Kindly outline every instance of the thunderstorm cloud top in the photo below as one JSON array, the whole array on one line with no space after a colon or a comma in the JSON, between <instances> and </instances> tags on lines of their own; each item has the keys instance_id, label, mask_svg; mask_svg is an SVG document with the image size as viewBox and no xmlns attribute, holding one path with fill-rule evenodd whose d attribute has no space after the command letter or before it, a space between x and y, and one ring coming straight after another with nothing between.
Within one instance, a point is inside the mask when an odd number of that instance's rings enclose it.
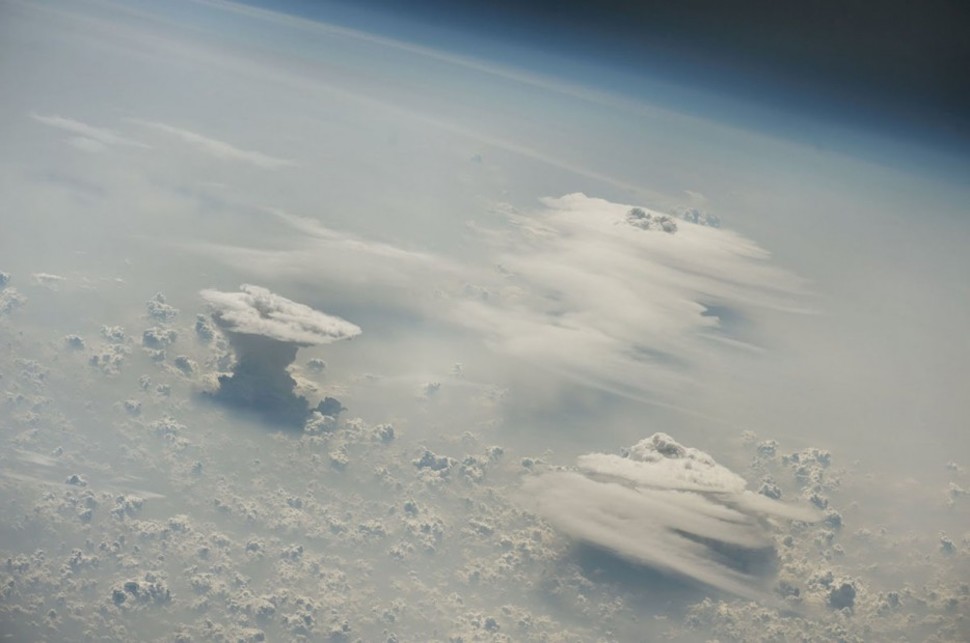
<instances>
[{"instance_id":1,"label":"thunderstorm cloud top","mask_svg":"<svg viewBox=\"0 0 970 643\"><path fill-rule=\"evenodd\" d=\"M814 522L821 518L814 510L788 504L745 490L745 480L701 451L680 445L665 433L656 433L618 455L595 453L579 457L576 471L553 471L527 480L524 486L525 504L572 538L636 563L743 596L760 597L763 572L771 569L774 553L767 519L784 519Z\"/></svg>"},{"instance_id":2,"label":"thunderstorm cloud top","mask_svg":"<svg viewBox=\"0 0 970 643\"><path fill-rule=\"evenodd\" d=\"M238 334L257 335L283 342L290 342L305 346L325 344L358 336L362 332L358 326L341 318L324 313L276 294L263 287L242 284L239 292L226 292L207 289L199 293L213 308L213 317L223 330Z\"/></svg>"}]
</instances>

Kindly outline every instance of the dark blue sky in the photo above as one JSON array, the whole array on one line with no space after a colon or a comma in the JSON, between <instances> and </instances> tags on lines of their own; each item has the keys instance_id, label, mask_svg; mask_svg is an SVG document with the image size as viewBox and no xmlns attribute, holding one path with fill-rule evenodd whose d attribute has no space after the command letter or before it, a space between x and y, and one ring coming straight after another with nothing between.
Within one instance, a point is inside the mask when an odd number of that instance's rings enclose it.
<instances>
[{"instance_id":1,"label":"dark blue sky","mask_svg":"<svg viewBox=\"0 0 970 643\"><path fill-rule=\"evenodd\" d=\"M547 55L545 73L573 75L576 79L635 95L648 91L649 81L664 80L684 89L646 98L725 120L779 131L819 120L904 141L923 143L964 156L970 145L970 3L950 0L858 0L785 2L777 0L681 0L677 2L646 0L557 1L497 0L341 0L326 4L305 0L259 1L264 6L419 41L469 54L503 57L511 64L524 49ZM692 105L692 88L712 93L717 100ZM811 141L812 131L787 133ZM531 64L542 64L542 55Z\"/></svg>"}]
</instances>

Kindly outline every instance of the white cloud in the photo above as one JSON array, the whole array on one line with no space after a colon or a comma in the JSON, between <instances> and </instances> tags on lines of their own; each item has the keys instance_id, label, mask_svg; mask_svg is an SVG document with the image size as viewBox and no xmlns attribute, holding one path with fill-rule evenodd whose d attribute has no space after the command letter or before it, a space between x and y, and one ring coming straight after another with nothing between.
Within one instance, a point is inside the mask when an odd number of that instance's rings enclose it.
<instances>
[{"instance_id":1,"label":"white cloud","mask_svg":"<svg viewBox=\"0 0 970 643\"><path fill-rule=\"evenodd\" d=\"M14 287L7 287L0 289L0 315L4 315L9 314L21 307L27 302L27 298L23 295Z\"/></svg>"},{"instance_id":2,"label":"white cloud","mask_svg":"<svg viewBox=\"0 0 970 643\"><path fill-rule=\"evenodd\" d=\"M239 334L260 335L282 342L290 342L302 345L317 345L354 337L362 332L359 327L343 319L320 312L254 285L243 284L238 292L224 292L213 290L204 290L199 293L214 308L214 317L223 329Z\"/></svg>"},{"instance_id":3,"label":"white cloud","mask_svg":"<svg viewBox=\"0 0 970 643\"><path fill-rule=\"evenodd\" d=\"M39 272L31 275L34 282L38 285L55 291L59 289L62 284L67 281L67 278L59 275L47 273Z\"/></svg>"},{"instance_id":4,"label":"white cloud","mask_svg":"<svg viewBox=\"0 0 970 643\"><path fill-rule=\"evenodd\" d=\"M123 136L112 130L98 127L74 119L53 115L41 115L33 112L28 115L34 120L43 124L69 132L77 136L71 139L72 144L86 151L99 151L105 146L130 146L144 148L151 147L143 143Z\"/></svg>"},{"instance_id":5,"label":"white cloud","mask_svg":"<svg viewBox=\"0 0 970 643\"><path fill-rule=\"evenodd\" d=\"M274 157L258 151L241 149L229 143L188 130L164 123L131 119L136 123L176 137L208 155L224 160L245 162L266 169L275 169L297 165L294 161Z\"/></svg>"},{"instance_id":6,"label":"white cloud","mask_svg":"<svg viewBox=\"0 0 970 643\"><path fill-rule=\"evenodd\" d=\"M795 310L794 302L803 289L802 281L767 262L769 254L753 242L732 231L681 222L674 233L631 226L627 220L631 206L571 193L561 198L543 200L546 209L534 214L509 213L512 230L494 233L491 238L502 273L484 284L491 295L458 302L455 319L480 332L496 349L611 390L636 395L663 387L690 385L687 369L704 362L717 343L742 345L712 312L714 305L740 312L768 308ZM666 220L662 213L648 212L656 220Z\"/></svg>"},{"instance_id":7,"label":"white cloud","mask_svg":"<svg viewBox=\"0 0 970 643\"><path fill-rule=\"evenodd\" d=\"M673 232L665 232L663 226L631 226L627 217L633 206L575 194L543 200L543 208L527 213L505 209L506 222L490 228L474 225L463 245L470 250L462 257L448 257L376 241L326 227L316 220L273 209L268 212L300 236L274 248L251 248L205 243L195 248L239 268L258 271L260 278L301 279L316 284L329 277L328 286L353 299L365 291L383 306L416 312L471 332L483 344L505 357L517 358L562 377L632 398L667 405L664 394L691 389L697 371L727 351L758 352L756 321L766 309L805 312L798 304L806 295L803 281L771 264L769 253L734 231L678 220ZM665 213L643 210L656 222L674 221Z\"/></svg>"},{"instance_id":8,"label":"white cloud","mask_svg":"<svg viewBox=\"0 0 970 643\"><path fill-rule=\"evenodd\" d=\"M578 472L568 471L550 472L525 480L521 502L573 538L607 550L623 558L743 596L762 599L761 578L757 571L748 573L749 564L767 563L773 558L772 541L761 519L767 517L815 521L821 517L810 508L794 507L744 490L745 481L700 450L681 446L666 434L658 433L630 448L624 457L604 454L591 454L579 457Z\"/></svg>"},{"instance_id":9,"label":"white cloud","mask_svg":"<svg viewBox=\"0 0 970 643\"><path fill-rule=\"evenodd\" d=\"M216 398L235 406L256 412L281 424L300 427L310 417L311 409L306 399L297 394L298 383L288 371L300 347L324 344L354 337L362 332L359 327L340 318L328 315L275 294L264 288L245 284L235 293L205 290L200 293L213 309L213 317L227 337L235 355L235 365L232 375L220 375ZM339 402L325 398L316 408L321 414L329 415L334 403L340 408Z\"/></svg>"},{"instance_id":10,"label":"white cloud","mask_svg":"<svg viewBox=\"0 0 970 643\"><path fill-rule=\"evenodd\" d=\"M349 251L371 256L376 259L383 258L405 262L429 264L441 264L443 260L428 253L400 248L391 244L362 239L349 234L328 228L315 219L291 214L281 210L271 210L272 214L277 217L288 226L323 244L335 246L341 246Z\"/></svg>"},{"instance_id":11,"label":"white cloud","mask_svg":"<svg viewBox=\"0 0 970 643\"><path fill-rule=\"evenodd\" d=\"M283 225L284 240L274 242L275 247L241 246L207 242L189 242L188 248L207 257L221 261L258 279L276 279L300 283L317 288L322 281L348 299L365 299L369 308L378 305L383 311L388 309L412 311L440 307L447 302L436 297L435 290L449 283L458 283L476 266L463 266L443 256L371 239L328 227L313 219L274 209L263 210Z\"/></svg>"}]
</instances>

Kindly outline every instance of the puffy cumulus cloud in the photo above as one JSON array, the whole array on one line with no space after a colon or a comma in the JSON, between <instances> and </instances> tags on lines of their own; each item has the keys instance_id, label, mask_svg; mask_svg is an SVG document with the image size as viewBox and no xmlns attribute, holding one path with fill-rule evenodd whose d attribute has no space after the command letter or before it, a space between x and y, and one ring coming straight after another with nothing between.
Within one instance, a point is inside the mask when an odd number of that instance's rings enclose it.
<instances>
[{"instance_id":1,"label":"puffy cumulus cloud","mask_svg":"<svg viewBox=\"0 0 970 643\"><path fill-rule=\"evenodd\" d=\"M72 350L82 350L86 347L86 343L84 339L80 336L75 334L69 334L64 337L64 342L65 346Z\"/></svg>"},{"instance_id":2,"label":"puffy cumulus cloud","mask_svg":"<svg viewBox=\"0 0 970 643\"><path fill-rule=\"evenodd\" d=\"M178 334L176 330L169 328L156 327L147 328L143 333L142 338L142 343L146 348L155 349L163 349L172 344L177 340Z\"/></svg>"},{"instance_id":3,"label":"puffy cumulus cloud","mask_svg":"<svg viewBox=\"0 0 970 643\"><path fill-rule=\"evenodd\" d=\"M163 322L171 322L178 316L179 310L171 305L167 303L167 299L163 293L159 292L146 302L146 310L149 318Z\"/></svg>"},{"instance_id":4,"label":"puffy cumulus cloud","mask_svg":"<svg viewBox=\"0 0 970 643\"><path fill-rule=\"evenodd\" d=\"M213 319L228 339L237 360L232 375L220 375L217 399L258 412L276 421L302 426L311 413L306 399L296 394L296 382L287 369L295 360L298 349L305 346L325 344L354 337L362 331L358 326L340 318L326 314L278 295L262 287L244 284L237 293L203 289L200 294L211 306ZM326 415L333 405L325 400L317 410Z\"/></svg>"},{"instance_id":5,"label":"puffy cumulus cloud","mask_svg":"<svg viewBox=\"0 0 970 643\"><path fill-rule=\"evenodd\" d=\"M68 631L110 640L392 640L425 640L431 628L452 640L846 640L966 640L968 539L952 506L925 515L923 537L908 522L902 533L868 513L873 496L857 486L885 489L885 478L840 463L839 453L745 436L747 468L729 471L702 453L660 436L617 455L583 455L572 474L588 481L582 496L566 486L553 508L572 502L603 532L592 498L627 540L663 541L673 562L695 564L721 580L726 568L742 587L758 587L752 565L777 564L773 599L754 601L664 582L606 547L574 549L574 534L512 502L521 477L550 471L552 457L511 441L498 448L492 422L477 424L479 434L421 430L427 416L385 415L380 423L317 413L299 435L270 434L201 405L173 359L172 368L152 366L140 351L131 351L120 378L93 380L86 361L57 355L59 340L79 322L66 314L58 326L0 323L1 422L0 491L10 519L0 521L0 630L18 640L63 639ZM737 509L746 499L739 474L752 483L770 477L778 494L818 504L822 493L845 513L845 525L778 522L778 534L750 525L782 510L773 502L764 513ZM221 333L209 345L178 340L179 349L206 369L223 353ZM106 326L101 344L85 350L120 353L138 342L116 326ZM700 537L713 525L724 526L730 540L748 543L776 539L777 554ZM640 532L629 536L641 507L632 502L652 502ZM641 498L605 501L604 484ZM142 296L119 319L136 319L144 313ZM965 475L955 465L949 475L966 488ZM731 523L734 512L755 517ZM550 497L545 483L536 498Z\"/></svg>"},{"instance_id":6,"label":"puffy cumulus cloud","mask_svg":"<svg viewBox=\"0 0 970 643\"><path fill-rule=\"evenodd\" d=\"M721 221L719 217L715 215L693 207L683 209L680 213L680 218L691 223L717 228L721 228Z\"/></svg>"},{"instance_id":7,"label":"puffy cumulus cloud","mask_svg":"<svg viewBox=\"0 0 970 643\"><path fill-rule=\"evenodd\" d=\"M626 450L622 456L596 453L579 457L576 471L548 472L525 480L522 499L527 506L573 538L639 564L684 577L732 593L753 598L763 596L762 577L773 568L775 554L767 519L818 520L822 517L811 509L788 505L745 489L745 480L701 451L680 445L667 435L659 432Z\"/></svg>"},{"instance_id":8,"label":"puffy cumulus cloud","mask_svg":"<svg viewBox=\"0 0 970 643\"><path fill-rule=\"evenodd\" d=\"M479 332L494 348L590 384L631 396L692 385L686 370L707 362L716 346L749 347L730 325L734 320L755 318L757 309L798 310L796 303L804 294L802 280L768 263L769 253L738 233L663 214L576 193L543 200L544 209L534 213L506 212L510 228L480 232L495 248L494 261L501 271L481 283L490 296L463 298L454 311L459 322Z\"/></svg>"},{"instance_id":9,"label":"puffy cumulus cloud","mask_svg":"<svg viewBox=\"0 0 970 643\"><path fill-rule=\"evenodd\" d=\"M114 344L122 344L126 342L128 338L125 329L121 326L111 326L105 325L101 327L100 332L101 336L108 341Z\"/></svg>"},{"instance_id":10,"label":"puffy cumulus cloud","mask_svg":"<svg viewBox=\"0 0 970 643\"><path fill-rule=\"evenodd\" d=\"M207 317L202 314L197 314L194 327L196 335L200 342L207 344L213 340L215 336L215 332Z\"/></svg>"},{"instance_id":11,"label":"puffy cumulus cloud","mask_svg":"<svg viewBox=\"0 0 970 643\"><path fill-rule=\"evenodd\" d=\"M7 287L0 290L0 315L10 314L22 306L27 302L27 298L14 287Z\"/></svg>"},{"instance_id":12,"label":"puffy cumulus cloud","mask_svg":"<svg viewBox=\"0 0 970 643\"><path fill-rule=\"evenodd\" d=\"M90 365L99 369L107 375L117 375L130 353L130 348L124 344L105 344L92 352L88 359Z\"/></svg>"},{"instance_id":13,"label":"puffy cumulus cloud","mask_svg":"<svg viewBox=\"0 0 970 643\"><path fill-rule=\"evenodd\" d=\"M627 213L626 219L627 223L635 227L645 230L660 230L672 234L678 232L678 227L676 222L671 216L659 213L649 212L639 207L633 207Z\"/></svg>"},{"instance_id":14,"label":"puffy cumulus cloud","mask_svg":"<svg viewBox=\"0 0 970 643\"><path fill-rule=\"evenodd\" d=\"M27 297L20 292L17 288L7 285L11 282L11 277L10 273L0 271L0 316L9 315L27 303Z\"/></svg>"}]
</instances>

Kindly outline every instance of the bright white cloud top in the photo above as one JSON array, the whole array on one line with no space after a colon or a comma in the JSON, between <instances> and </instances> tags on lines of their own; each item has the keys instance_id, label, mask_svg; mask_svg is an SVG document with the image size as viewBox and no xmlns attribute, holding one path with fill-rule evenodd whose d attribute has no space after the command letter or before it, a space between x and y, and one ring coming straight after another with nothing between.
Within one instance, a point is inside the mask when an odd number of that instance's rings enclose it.
<instances>
[{"instance_id":1,"label":"bright white cloud top","mask_svg":"<svg viewBox=\"0 0 970 643\"><path fill-rule=\"evenodd\" d=\"M802 280L768 263L769 253L739 233L682 220L676 222L668 215L577 193L543 200L544 209L536 213L509 212L513 230L494 234L495 263L501 266L501 279L488 281L489 297L463 301L457 313L462 322L479 331L497 349L604 388L632 396L692 384L686 369L703 363L717 346L754 348L733 337L714 310L728 311L737 315L766 308L796 310L798 298L805 296Z\"/></svg>"},{"instance_id":2,"label":"bright white cloud top","mask_svg":"<svg viewBox=\"0 0 970 643\"><path fill-rule=\"evenodd\" d=\"M822 518L812 509L793 506L745 490L745 480L700 450L682 446L665 433L657 433L626 450L623 456L594 453L578 458L578 471L550 472L525 480L523 497L525 504L571 537L640 564L746 597L763 597L763 574L770 570L775 555L765 518L782 518L813 522Z\"/></svg>"},{"instance_id":3,"label":"bright white cloud top","mask_svg":"<svg viewBox=\"0 0 970 643\"><path fill-rule=\"evenodd\" d=\"M290 237L281 248L245 247L205 243L194 248L242 270L258 265L263 273L308 284L319 282L321 274L341 274L341 282L328 284L349 300L360 301L362 287L384 306L461 328L504 359L515 358L556 375L549 381L570 380L632 398L652 400L696 386L696 373L724 355L759 352L757 332L760 319L770 310L796 314L808 311L806 281L770 262L770 253L737 231L710 225L713 219L691 210L680 216L576 193L541 199L541 207L525 211L500 202L492 210L501 217L486 224L473 222L466 231L469 244L483 249L465 257L416 250L330 229L313 218L272 211Z\"/></svg>"},{"instance_id":4,"label":"bright white cloud top","mask_svg":"<svg viewBox=\"0 0 970 643\"><path fill-rule=\"evenodd\" d=\"M214 319L223 330L238 334L263 336L277 341L305 346L325 344L359 335L362 331L358 326L341 318L324 313L276 294L263 287L242 284L239 292L226 292L209 289L200 292L201 297L212 306Z\"/></svg>"}]
</instances>

